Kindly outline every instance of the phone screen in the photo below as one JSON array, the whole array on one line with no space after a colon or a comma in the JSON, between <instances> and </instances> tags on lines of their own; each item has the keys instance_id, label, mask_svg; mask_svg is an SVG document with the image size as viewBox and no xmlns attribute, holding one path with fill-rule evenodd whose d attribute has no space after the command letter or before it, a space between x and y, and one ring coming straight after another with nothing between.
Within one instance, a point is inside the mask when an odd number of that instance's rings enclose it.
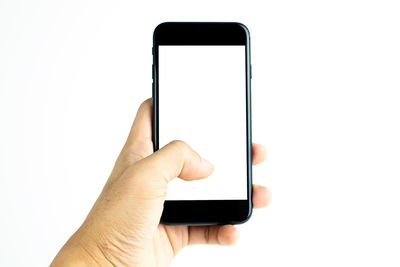
<instances>
[{"instance_id":1,"label":"phone screen","mask_svg":"<svg viewBox=\"0 0 400 267\"><path fill-rule=\"evenodd\" d=\"M174 140L181 140L186 142L203 157L212 162L215 167L213 174L205 179L187 182L180 179L174 179L168 186L166 200L247 200L247 192L246 93L246 47L242 45L160 45L158 52L159 57L158 66L159 110L159 148Z\"/></svg>"}]
</instances>

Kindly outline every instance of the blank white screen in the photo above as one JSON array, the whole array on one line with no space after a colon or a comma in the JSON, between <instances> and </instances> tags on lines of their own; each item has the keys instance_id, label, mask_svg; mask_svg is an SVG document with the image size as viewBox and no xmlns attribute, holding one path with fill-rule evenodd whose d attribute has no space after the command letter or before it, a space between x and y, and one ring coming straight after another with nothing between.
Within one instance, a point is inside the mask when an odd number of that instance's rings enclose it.
<instances>
[{"instance_id":1,"label":"blank white screen","mask_svg":"<svg viewBox=\"0 0 400 267\"><path fill-rule=\"evenodd\" d=\"M182 140L186 142L203 157L214 163L215 169L212 175L202 180L187 182L180 179L175 179L168 185L167 200L211 200L234 199L247 199L247 169L246 146L246 99L245 46L159 46L159 144L160 148L173 140Z\"/></svg>"}]
</instances>

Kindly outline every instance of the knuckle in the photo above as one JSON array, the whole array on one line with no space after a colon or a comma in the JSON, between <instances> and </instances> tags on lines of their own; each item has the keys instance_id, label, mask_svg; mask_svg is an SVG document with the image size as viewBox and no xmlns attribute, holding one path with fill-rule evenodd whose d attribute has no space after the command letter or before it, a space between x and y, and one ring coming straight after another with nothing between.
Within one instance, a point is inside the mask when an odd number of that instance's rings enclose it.
<instances>
[{"instance_id":1,"label":"knuckle","mask_svg":"<svg viewBox=\"0 0 400 267\"><path fill-rule=\"evenodd\" d=\"M187 159L190 154L190 146L185 142L181 140L175 140L169 143L170 146L172 154L171 154L179 164L177 164L177 169L176 167L175 173L178 174L182 171L184 165L185 159Z\"/></svg>"},{"instance_id":2,"label":"knuckle","mask_svg":"<svg viewBox=\"0 0 400 267\"><path fill-rule=\"evenodd\" d=\"M179 150L181 150L185 151L189 149L189 145L185 142L181 140L175 140L170 143L171 145L171 146L175 147Z\"/></svg>"},{"instance_id":3,"label":"knuckle","mask_svg":"<svg viewBox=\"0 0 400 267\"><path fill-rule=\"evenodd\" d=\"M143 138L145 139L138 140L134 140L132 144L133 145L127 146L125 145L121 152L119 156L119 159L124 162L127 162L131 164L148 156L152 153L153 153L153 144L151 139L149 138Z\"/></svg>"},{"instance_id":4,"label":"knuckle","mask_svg":"<svg viewBox=\"0 0 400 267\"><path fill-rule=\"evenodd\" d=\"M151 105L152 101L152 99L150 98L148 99L147 99L141 103L140 108L145 108L149 105Z\"/></svg>"},{"instance_id":5,"label":"knuckle","mask_svg":"<svg viewBox=\"0 0 400 267\"><path fill-rule=\"evenodd\" d=\"M210 227L207 227L206 225L204 232L204 239L206 244L209 244L210 242Z\"/></svg>"}]
</instances>

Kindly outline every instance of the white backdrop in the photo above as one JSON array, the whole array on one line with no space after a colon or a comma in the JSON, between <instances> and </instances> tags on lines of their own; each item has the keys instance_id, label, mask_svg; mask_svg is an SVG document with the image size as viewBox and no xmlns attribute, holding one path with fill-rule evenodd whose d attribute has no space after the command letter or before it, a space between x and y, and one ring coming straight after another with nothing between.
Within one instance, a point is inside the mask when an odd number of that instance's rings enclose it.
<instances>
[{"instance_id":1,"label":"white backdrop","mask_svg":"<svg viewBox=\"0 0 400 267\"><path fill-rule=\"evenodd\" d=\"M240 21L248 26L252 35L253 95L253 124L254 141L266 144L269 150L267 163L254 167L254 181L270 187L274 195L272 204L264 210L256 211L249 222L240 226L241 238L234 247L200 246L185 248L171 266L400 266L400 196L398 188L400 184L400 119L400 9L397 1L363 1L349 0L327 1L236 1L232 0L176 1L21 1L0 0L0 266L47 266L61 246L82 222L105 182L129 130L140 102L151 96L152 33L155 26L162 21Z\"/></svg>"}]
</instances>

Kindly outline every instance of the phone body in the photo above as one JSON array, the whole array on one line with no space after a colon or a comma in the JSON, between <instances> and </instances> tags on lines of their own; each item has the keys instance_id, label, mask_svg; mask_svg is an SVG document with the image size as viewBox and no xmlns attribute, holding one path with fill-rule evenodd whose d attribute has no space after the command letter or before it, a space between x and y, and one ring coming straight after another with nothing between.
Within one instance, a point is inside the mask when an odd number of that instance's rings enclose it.
<instances>
[{"instance_id":1,"label":"phone body","mask_svg":"<svg viewBox=\"0 0 400 267\"><path fill-rule=\"evenodd\" d=\"M234 22L165 22L155 28L153 38L153 136L154 152L175 139L185 141L202 156L213 162L215 169L211 177L190 182L174 179L168 186L167 195L160 223L178 225L197 225L236 224L246 222L252 214L252 154L251 115L251 84L250 35L248 29L243 24Z\"/></svg>"}]
</instances>

